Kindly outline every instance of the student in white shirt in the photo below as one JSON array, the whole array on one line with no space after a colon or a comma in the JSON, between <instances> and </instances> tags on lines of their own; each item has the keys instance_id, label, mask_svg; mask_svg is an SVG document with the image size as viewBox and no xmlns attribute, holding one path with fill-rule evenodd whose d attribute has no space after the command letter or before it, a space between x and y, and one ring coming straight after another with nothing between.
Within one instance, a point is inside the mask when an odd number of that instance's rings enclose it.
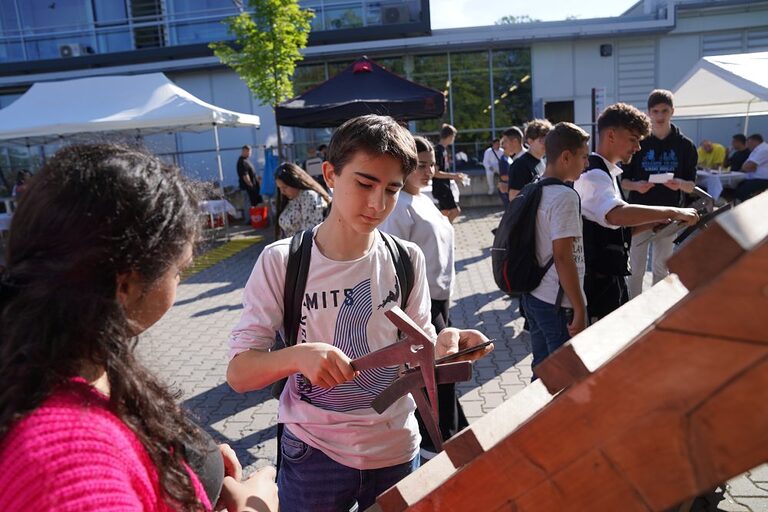
<instances>
[{"instance_id":1,"label":"student in white shirt","mask_svg":"<svg viewBox=\"0 0 768 512\"><path fill-rule=\"evenodd\" d=\"M602 318L628 301L626 276L630 275L629 254L631 235L629 227L644 226L648 229L675 220L694 225L699 220L695 209L628 204L625 200L619 182L622 172L619 163L628 164L636 152L640 150L640 141L650 133L650 122L648 116L631 105L616 103L606 108L598 119L599 140L596 153L590 155L588 168L574 184L574 189L580 194L584 227L584 242L586 270L584 284L589 316L592 320Z\"/></svg>"},{"instance_id":2,"label":"student in white shirt","mask_svg":"<svg viewBox=\"0 0 768 512\"><path fill-rule=\"evenodd\" d=\"M418 160L417 168L406 180L394 210L379 229L416 244L424 251L431 302L431 320L437 334L450 325L449 306L455 274L454 267L454 230L450 221L441 213L428 196L420 192L422 188L426 187L434 173L435 158L432 146L427 140L421 137L415 137ZM454 384L442 384L438 386L440 429L444 439L449 438L468 425L466 418L457 399ZM430 459L436 455L430 439L425 436L425 430L420 421L420 429L422 434L421 455L422 459Z\"/></svg>"},{"instance_id":3,"label":"student in white shirt","mask_svg":"<svg viewBox=\"0 0 768 512\"><path fill-rule=\"evenodd\" d=\"M267 246L258 259L244 291L242 316L229 338L228 382L238 393L259 389L288 376L280 399L278 421L284 425L278 483L282 512L349 510L355 502L362 511L372 505L376 496L418 467L419 436L412 397L406 394L380 415L370 407L371 400L396 379L398 367L355 372L350 361L398 341L397 329L383 314L400 302L400 288L391 255L377 228L394 208L405 180L418 163L413 136L389 116L365 115L346 122L334 132L323 167L324 179L334 191L333 207L327 219L315 229L296 345L271 352L276 331L283 330L283 293L290 240L286 239ZM423 254L416 244L405 242L415 277L404 311L418 326L434 337ZM436 338L435 352L438 357L487 340L480 332L446 328ZM479 358L490 351L480 351Z\"/></svg>"},{"instance_id":4,"label":"student in white shirt","mask_svg":"<svg viewBox=\"0 0 768 512\"><path fill-rule=\"evenodd\" d=\"M491 146L486 149L483 156L483 166L485 169L488 188L487 195L494 195L496 192L496 188L494 176L499 174L499 166L501 158L504 156L504 152L500 147L500 139L493 139Z\"/></svg>"},{"instance_id":5,"label":"student in white shirt","mask_svg":"<svg viewBox=\"0 0 768 512\"><path fill-rule=\"evenodd\" d=\"M536 255L539 266L545 267L549 261L553 262L543 277L538 287L521 297L529 325L533 358L532 365L535 379L535 367L572 337L586 327L586 304L582 285L585 270L582 237L582 221L579 212L579 196L573 189L563 183L541 187L542 194L536 216ZM542 178L556 178L563 182L571 182L578 179L587 162L589 135L576 125L569 123L559 123L547 133L545 140L547 164Z\"/></svg>"},{"instance_id":6,"label":"student in white shirt","mask_svg":"<svg viewBox=\"0 0 768 512\"><path fill-rule=\"evenodd\" d=\"M737 187L736 196L739 200L744 201L761 192L768 189L768 145L760 134L753 134L747 140L747 146L751 151L749 156L742 166L741 171L747 173L746 179Z\"/></svg>"}]
</instances>

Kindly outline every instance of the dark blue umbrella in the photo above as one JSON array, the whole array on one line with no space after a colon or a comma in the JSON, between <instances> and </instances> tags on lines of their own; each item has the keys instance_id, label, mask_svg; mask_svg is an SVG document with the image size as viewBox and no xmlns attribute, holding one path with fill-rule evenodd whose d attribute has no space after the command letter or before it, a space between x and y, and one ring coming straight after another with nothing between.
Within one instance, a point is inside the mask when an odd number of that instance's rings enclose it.
<instances>
[{"instance_id":1,"label":"dark blue umbrella","mask_svg":"<svg viewBox=\"0 0 768 512\"><path fill-rule=\"evenodd\" d=\"M415 83L385 69L366 57L362 57L332 78L312 88L303 94L282 103L275 109L278 125L314 128L319 127L335 127L350 119L361 115L372 114L388 115L400 121L436 118L441 117L445 110L445 98L442 92Z\"/></svg>"}]
</instances>

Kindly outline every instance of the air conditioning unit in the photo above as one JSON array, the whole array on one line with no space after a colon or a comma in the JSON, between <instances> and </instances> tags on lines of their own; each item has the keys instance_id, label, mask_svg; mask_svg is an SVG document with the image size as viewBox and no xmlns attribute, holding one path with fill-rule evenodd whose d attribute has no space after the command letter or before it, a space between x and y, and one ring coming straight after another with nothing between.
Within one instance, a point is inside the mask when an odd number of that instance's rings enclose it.
<instances>
[{"instance_id":1,"label":"air conditioning unit","mask_svg":"<svg viewBox=\"0 0 768 512\"><path fill-rule=\"evenodd\" d=\"M402 4L398 5L394 5L382 6L381 11L381 16L382 24L401 24L410 22L410 13L407 5Z\"/></svg>"},{"instance_id":2,"label":"air conditioning unit","mask_svg":"<svg viewBox=\"0 0 768 512\"><path fill-rule=\"evenodd\" d=\"M59 45L59 53L62 58L75 57L93 53L92 49L90 47L77 43L67 43Z\"/></svg>"}]
</instances>

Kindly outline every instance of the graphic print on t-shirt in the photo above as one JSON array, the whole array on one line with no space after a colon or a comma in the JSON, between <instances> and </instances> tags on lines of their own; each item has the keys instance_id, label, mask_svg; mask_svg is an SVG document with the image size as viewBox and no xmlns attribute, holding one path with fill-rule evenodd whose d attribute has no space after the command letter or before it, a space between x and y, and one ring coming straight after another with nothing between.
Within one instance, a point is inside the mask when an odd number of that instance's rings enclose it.
<instances>
[{"instance_id":1,"label":"graphic print on t-shirt","mask_svg":"<svg viewBox=\"0 0 768 512\"><path fill-rule=\"evenodd\" d=\"M379 305L377 309L383 309L387 304L392 303L396 305L400 302L400 290L399 283L396 280L394 290L390 291L387 297Z\"/></svg>"},{"instance_id":2,"label":"graphic print on t-shirt","mask_svg":"<svg viewBox=\"0 0 768 512\"><path fill-rule=\"evenodd\" d=\"M650 174L668 173L667 172L675 173L679 166L678 158L676 152L672 149L662 152L658 159L654 149L650 149L646 154L642 161L641 165L644 171Z\"/></svg>"},{"instance_id":3,"label":"graphic print on t-shirt","mask_svg":"<svg viewBox=\"0 0 768 512\"><path fill-rule=\"evenodd\" d=\"M371 401L397 377L399 366L364 370L357 378L330 389L312 385L302 374L297 374L297 387L301 400L323 409L338 412L346 412L370 407ZM373 313L373 305L371 293L371 279L366 279L355 286L351 291L345 290L345 300L340 303L335 328L335 337L332 343L353 360L369 353L367 329Z\"/></svg>"}]
</instances>

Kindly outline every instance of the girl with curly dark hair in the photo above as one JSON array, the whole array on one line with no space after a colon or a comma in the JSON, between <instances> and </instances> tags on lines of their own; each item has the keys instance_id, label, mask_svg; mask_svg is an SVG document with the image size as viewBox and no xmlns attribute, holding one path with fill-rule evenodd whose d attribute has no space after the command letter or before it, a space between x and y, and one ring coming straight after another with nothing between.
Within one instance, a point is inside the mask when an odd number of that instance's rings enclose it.
<instances>
[{"instance_id":1,"label":"girl with curly dark hair","mask_svg":"<svg viewBox=\"0 0 768 512\"><path fill-rule=\"evenodd\" d=\"M70 146L59 151L31 181L14 215L8 243L5 268L0 267L0 510L209 510L221 490L221 505L231 510L245 509L248 498L265 510L277 510L273 475L264 470L245 482L238 482L239 465L231 449L211 450L206 436L184 413L171 392L138 361L134 353L136 336L160 319L172 305L181 270L189 264L198 232L198 212L193 185L182 177L179 170L142 151L110 144ZM200 459L219 468L218 486L202 480L192 469Z\"/></svg>"}]
</instances>

